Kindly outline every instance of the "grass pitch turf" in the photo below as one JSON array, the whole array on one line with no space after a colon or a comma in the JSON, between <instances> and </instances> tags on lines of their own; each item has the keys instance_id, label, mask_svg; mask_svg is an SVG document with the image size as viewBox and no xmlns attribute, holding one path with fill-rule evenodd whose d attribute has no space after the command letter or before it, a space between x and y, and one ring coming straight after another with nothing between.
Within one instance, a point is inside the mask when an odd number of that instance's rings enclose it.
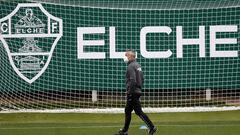
<instances>
[{"instance_id":1,"label":"grass pitch turf","mask_svg":"<svg viewBox=\"0 0 240 135\"><path fill-rule=\"evenodd\" d=\"M0 113L0 135L113 135L123 126L124 118L124 114L95 114L73 113ZM225 112L209 112L187 113L159 113L147 114L150 118L157 127L158 129L156 135L240 135L240 111L227 111ZM130 126L129 135L147 135L149 130L140 130L139 127L145 124L134 113L133 115L132 122Z\"/></svg>"}]
</instances>

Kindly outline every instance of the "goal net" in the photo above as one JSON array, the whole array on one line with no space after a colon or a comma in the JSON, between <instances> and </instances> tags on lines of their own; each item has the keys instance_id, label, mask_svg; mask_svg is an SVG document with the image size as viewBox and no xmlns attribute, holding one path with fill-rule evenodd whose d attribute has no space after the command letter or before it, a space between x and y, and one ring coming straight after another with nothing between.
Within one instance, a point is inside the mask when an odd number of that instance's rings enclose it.
<instances>
[{"instance_id":1,"label":"goal net","mask_svg":"<svg viewBox=\"0 0 240 135\"><path fill-rule=\"evenodd\" d=\"M112 112L122 111L124 107L126 98L125 90L125 73L127 66L123 61L124 50L131 49L135 50L137 54L137 61L141 64L144 75L144 85L141 98L142 106L150 112L195 110L200 111L210 111L230 109L239 109L240 101L240 61L239 54L240 46L239 42L240 6L239 0L198 0L194 1L190 0L148 1L139 0L135 1L100 0L92 1L44 0L12 1L2 0L0 6L0 111L51 110L101 111L108 110Z\"/></svg>"}]
</instances>

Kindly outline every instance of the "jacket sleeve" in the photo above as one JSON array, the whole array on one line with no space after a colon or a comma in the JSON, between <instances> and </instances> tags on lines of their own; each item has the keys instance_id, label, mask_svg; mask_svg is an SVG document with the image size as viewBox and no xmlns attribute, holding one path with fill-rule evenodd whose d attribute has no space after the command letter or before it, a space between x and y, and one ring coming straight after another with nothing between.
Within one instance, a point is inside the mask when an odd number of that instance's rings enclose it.
<instances>
[{"instance_id":1,"label":"jacket sleeve","mask_svg":"<svg viewBox=\"0 0 240 135\"><path fill-rule=\"evenodd\" d=\"M133 66L129 66L128 68L129 78L129 89L130 91L134 91L136 88L136 74L135 70Z\"/></svg>"}]
</instances>

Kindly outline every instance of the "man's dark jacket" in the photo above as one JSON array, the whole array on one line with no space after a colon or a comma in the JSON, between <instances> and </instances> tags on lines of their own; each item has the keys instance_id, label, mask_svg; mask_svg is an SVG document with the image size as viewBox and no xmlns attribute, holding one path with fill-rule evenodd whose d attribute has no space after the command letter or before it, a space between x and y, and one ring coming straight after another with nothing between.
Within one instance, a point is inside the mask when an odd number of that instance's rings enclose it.
<instances>
[{"instance_id":1,"label":"man's dark jacket","mask_svg":"<svg viewBox=\"0 0 240 135\"><path fill-rule=\"evenodd\" d=\"M127 69L126 74L126 86L127 92L128 94L132 94L141 92L141 87L142 89L144 80L142 71L141 66L135 61L137 60L132 60L134 61L130 61L129 60Z\"/></svg>"}]
</instances>

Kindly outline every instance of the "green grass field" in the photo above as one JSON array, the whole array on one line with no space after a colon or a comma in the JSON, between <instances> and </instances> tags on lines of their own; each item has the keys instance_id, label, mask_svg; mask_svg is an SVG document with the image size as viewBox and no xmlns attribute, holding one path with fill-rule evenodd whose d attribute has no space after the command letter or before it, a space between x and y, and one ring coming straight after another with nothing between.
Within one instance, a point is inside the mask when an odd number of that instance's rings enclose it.
<instances>
[{"instance_id":1,"label":"green grass field","mask_svg":"<svg viewBox=\"0 0 240 135\"><path fill-rule=\"evenodd\" d=\"M12 113L8 114L4 113L0 113L0 135L112 135L116 132L122 127L124 118L124 114L95 114L73 113ZM184 113L160 113L148 114L149 116L157 126L158 128L156 135L239 135L240 131L240 111L229 111L225 112L218 112ZM129 133L129 135L147 135L149 130L139 129L140 125L144 124L134 113Z\"/></svg>"}]
</instances>

